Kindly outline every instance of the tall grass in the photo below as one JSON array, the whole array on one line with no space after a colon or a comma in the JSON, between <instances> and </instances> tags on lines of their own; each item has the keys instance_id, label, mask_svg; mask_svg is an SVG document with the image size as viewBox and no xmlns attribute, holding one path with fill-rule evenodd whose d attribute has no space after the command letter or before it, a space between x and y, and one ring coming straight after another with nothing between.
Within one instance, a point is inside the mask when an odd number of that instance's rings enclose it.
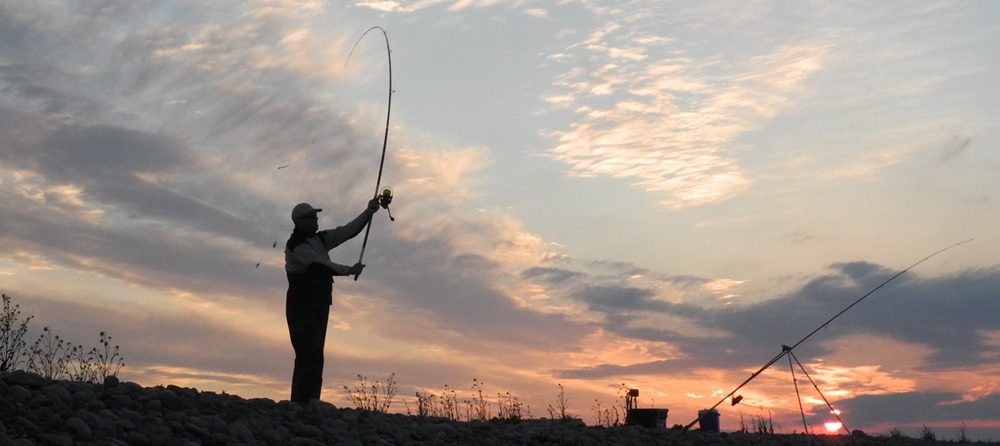
<instances>
[{"instance_id":1,"label":"tall grass","mask_svg":"<svg viewBox=\"0 0 1000 446\"><path fill-rule=\"evenodd\" d=\"M22 316L20 305L12 303L13 299L6 294L2 294L3 307L0 311L0 372L8 372L16 370L25 370L53 380L64 379L99 383L110 377L116 377L125 362L118 345L112 345L112 336L101 330L99 345L88 350L82 345L76 345L55 334L48 326L44 327L36 340L28 348L25 337L29 330L29 323L35 316ZM21 364L25 365L27 369L21 369Z\"/></svg>"}]
</instances>

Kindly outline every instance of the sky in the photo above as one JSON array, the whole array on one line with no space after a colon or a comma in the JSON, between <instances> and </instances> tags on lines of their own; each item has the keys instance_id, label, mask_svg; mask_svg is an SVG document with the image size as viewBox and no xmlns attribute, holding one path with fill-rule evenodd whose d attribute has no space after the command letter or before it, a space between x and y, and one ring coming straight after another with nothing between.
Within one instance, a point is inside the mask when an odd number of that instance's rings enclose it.
<instances>
[{"instance_id":1,"label":"sky","mask_svg":"<svg viewBox=\"0 0 1000 446\"><path fill-rule=\"evenodd\" d=\"M284 319L283 245L291 230L290 209L300 201L324 208L319 225L334 228L359 214L375 189L388 99L388 60L381 34L369 33L346 58L366 28L384 27L391 45L392 105L383 183L394 188L393 224L382 211L374 217L361 280L337 279L326 348L324 400L350 406L342 386L396 375L400 398L412 402L416 391L440 393L446 385L468 399L475 378L490 395L509 391L542 417L563 384L571 413L593 423L595 401L613 405L622 385L640 389L640 407L669 407L668 424L687 424L777 354L889 277L940 248L973 239L928 260L869 297L794 351L850 428L881 434L895 428L914 435L926 425L948 440L964 425L970 437L1000 439L1000 145L1000 4L993 2L707 2L544 0L290 1L0 1L0 289L33 316L30 340L45 326L77 343L96 344L100 330L109 332L127 360L120 376L144 385L173 384L279 400L287 398L293 356ZM721 404L722 429L738 429L740 418L770 414L782 432L802 431L789 364L780 361L742 390L742 405ZM811 430L832 418L815 390L797 374ZM361 253L360 237L332 251L334 262L353 264Z\"/></svg>"}]
</instances>

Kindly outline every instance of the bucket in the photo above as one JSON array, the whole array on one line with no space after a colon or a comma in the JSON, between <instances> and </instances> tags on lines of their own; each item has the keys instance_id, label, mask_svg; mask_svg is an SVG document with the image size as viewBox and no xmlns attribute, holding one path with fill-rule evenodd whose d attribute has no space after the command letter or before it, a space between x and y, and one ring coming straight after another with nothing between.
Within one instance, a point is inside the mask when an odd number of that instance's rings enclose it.
<instances>
[{"instance_id":1,"label":"bucket","mask_svg":"<svg viewBox=\"0 0 1000 446\"><path fill-rule=\"evenodd\" d=\"M706 432L713 432L717 433L720 432L720 415L718 411L714 409L705 409L703 410L699 410L698 414L699 430Z\"/></svg>"},{"instance_id":2,"label":"bucket","mask_svg":"<svg viewBox=\"0 0 1000 446\"><path fill-rule=\"evenodd\" d=\"M629 409L626 416L626 425L633 426L641 426L651 428L665 428L668 414L668 409L664 408L649 408L647 409Z\"/></svg>"}]
</instances>

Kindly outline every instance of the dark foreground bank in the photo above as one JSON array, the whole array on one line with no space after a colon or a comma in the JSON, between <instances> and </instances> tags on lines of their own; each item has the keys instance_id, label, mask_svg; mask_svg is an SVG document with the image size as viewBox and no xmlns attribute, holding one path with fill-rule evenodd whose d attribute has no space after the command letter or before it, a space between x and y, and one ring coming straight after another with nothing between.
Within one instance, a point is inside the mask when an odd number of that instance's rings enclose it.
<instances>
[{"instance_id":1,"label":"dark foreground bank","mask_svg":"<svg viewBox=\"0 0 1000 446\"><path fill-rule=\"evenodd\" d=\"M145 388L134 383L110 381L102 385L65 381L50 381L29 373L0 374L0 446L10 445L318 445L466 444L471 445L680 445L689 446L762 445L809 445L806 437L787 435L706 434L701 432L627 427L605 428L587 427L578 422L556 422L541 420L517 422L460 422L336 408L326 403L313 403L305 406L266 399L249 399L173 386ZM862 438L859 443L866 445L917 445L934 443L908 439ZM846 437L812 438L813 445L853 445Z\"/></svg>"}]
</instances>

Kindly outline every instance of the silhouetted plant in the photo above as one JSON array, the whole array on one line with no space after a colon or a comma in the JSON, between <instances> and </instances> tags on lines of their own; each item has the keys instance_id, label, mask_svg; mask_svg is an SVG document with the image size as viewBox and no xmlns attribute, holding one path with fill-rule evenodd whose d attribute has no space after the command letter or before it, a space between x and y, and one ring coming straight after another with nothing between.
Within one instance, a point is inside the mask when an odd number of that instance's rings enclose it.
<instances>
[{"instance_id":1,"label":"silhouetted plant","mask_svg":"<svg viewBox=\"0 0 1000 446\"><path fill-rule=\"evenodd\" d=\"M70 344L57 335L53 335L48 327L44 327L42 332L31 347L28 363L28 370L48 379L58 380L67 375L67 368L70 357Z\"/></svg>"},{"instance_id":2,"label":"silhouetted plant","mask_svg":"<svg viewBox=\"0 0 1000 446\"><path fill-rule=\"evenodd\" d=\"M555 406L551 405L548 406L548 412L551 419L556 419L565 420L569 419L569 415L567 413L568 399L566 396L563 384L559 383L558 385L559 391L556 396L556 402Z\"/></svg>"},{"instance_id":3,"label":"silhouetted plant","mask_svg":"<svg viewBox=\"0 0 1000 446\"><path fill-rule=\"evenodd\" d=\"M600 400L595 399L595 405L591 408L594 413L596 425L610 427L621 425L621 417L627 413L627 404L626 397L629 391L629 387L623 383L618 386L618 393L616 403L609 407L604 407Z\"/></svg>"},{"instance_id":4,"label":"silhouetted plant","mask_svg":"<svg viewBox=\"0 0 1000 446\"><path fill-rule=\"evenodd\" d=\"M761 434L774 434L775 431L774 428L771 411L768 411L766 419L763 414L763 412L757 417L752 416L754 427L754 433Z\"/></svg>"},{"instance_id":5,"label":"silhouetted plant","mask_svg":"<svg viewBox=\"0 0 1000 446\"><path fill-rule=\"evenodd\" d=\"M395 380L395 373L392 373L384 383L379 381L368 382L366 377L360 374L356 375L360 383L353 387L343 386L349 397L358 409L362 409L382 413L387 413L396 394L397 388L397 384Z\"/></svg>"},{"instance_id":6,"label":"silhouetted plant","mask_svg":"<svg viewBox=\"0 0 1000 446\"><path fill-rule=\"evenodd\" d=\"M445 384L443 394L439 396L427 391L416 391L417 403L417 416L443 417L456 422L459 418L459 406L456 392Z\"/></svg>"},{"instance_id":7,"label":"silhouetted plant","mask_svg":"<svg viewBox=\"0 0 1000 446\"><path fill-rule=\"evenodd\" d=\"M2 294L3 308L0 314L0 372L13 371L26 356L27 370L49 379L67 378L71 380L99 383L109 376L116 376L125 363L118 346L111 347L111 336L104 332L100 332L100 346L86 351L82 345L74 345L51 332L47 326L28 350L23 337L28 330L28 323L34 316L21 317L20 306L13 304L10 296Z\"/></svg>"},{"instance_id":8,"label":"silhouetted plant","mask_svg":"<svg viewBox=\"0 0 1000 446\"><path fill-rule=\"evenodd\" d=\"M459 420L459 405L456 391L445 385L444 390L440 398L438 399L440 416L442 416L450 420Z\"/></svg>"},{"instance_id":9,"label":"silhouetted plant","mask_svg":"<svg viewBox=\"0 0 1000 446\"><path fill-rule=\"evenodd\" d=\"M66 364L66 372L69 379L75 381L96 382L95 366L92 360L92 356L86 351L82 345L76 345L71 347Z\"/></svg>"},{"instance_id":10,"label":"silhouetted plant","mask_svg":"<svg viewBox=\"0 0 1000 446\"><path fill-rule=\"evenodd\" d=\"M103 331L100 334L100 346L93 349L90 354L94 362L93 370L94 374L95 382L103 382L107 377L114 376L116 377L121 368L125 365L124 359L120 354L120 350L118 344L111 348L111 343L112 337Z\"/></svg>"},{"instance_id":11,"label":"silhouetted plant","mask_svg":"<svg viewBox=\"0 0 1000 446\"><path fill-rule=\"evenodd\" d=\"M592 407L595 419L595 426L611 427L620 425L620 414L617 407L613 405L610 407L605 407L599 399L594 399L595 403Z\"/></svg>"},{"instance_id":12,"label":"silhouetted plant","mask_svg":"<svg viewBox=\"0 0 1000 446\"><path fill-rule=\"evenodd\" d=\"M456 392L447 385L445 385L442 395L439 396L427 391L416 391L418 415L423 416L442 417L452 421L459 420L460 413L458 400Z\"/></svg>"},{"instance_id":13,"label":"silhouetted plant","mask_svg":"<svg viewBox=\"0 0 1000 446\"><path fill-rule=\"evenodd\" d=\"M890 438L895 439L901 439L906 438L906 436L900 429L896 428L892 428L889 432Z\"/></svg>"},{"instance_id":14,"label":"silhouetted plant","mask_svg":"<svg viewBox=\"0 0 1000 446\"><path fill-rule=\"evenodd\" d=\"M960 426L958 432L958 440L956 440L960 443L968 443L969 441L968 437L967 436L967 427L964 421L960 424Z\"/></svg>"},{"instance_id":15,"label":"silhouetted plant","mask_svg":"<svg viewBox=\"0 0 1000 446\"><path fill-rule=\"evenodd\" d=\"M2 293L3 308L0 314L0 372L8 372L16 369L27 353L24 337L28 329L28 323L34 316L28 316L22 320L20 306L11 304L11 297Z\"/></svg>"},{"instance_id":16,"label":"silhouetted plant","mask_svg":"<svg viewBox=\"0 0 1000 446\"><path fill-rule=\"evenodd\" d=\"M920 439L927 441L936 441L936 434L928 426L924 425L922 427Z\"/></svg>"},{"instance_id":17,"label":"silhouetted plant","mask_svg":"<svg viewBox=\"0 0 1000 446\"><path fill-rule=\"evenodd\" d=\"M476 378L474 378L472 387L473 393L471 402L467 400L469 421L475 420L482 421L488 421L490 417L489 403L484 394L484 383Z\"/></svg>"},{"instance_id":18,"label":"silhouetted plant","mask_svg":"<svg viewBox=\"0 0 1000 446\"><path fill-rule=\"evenodd\" d=\"M525 405L519 401L520 400L509 392L507 392L502 394L498 393L498 419L505 421L517 421L531 417L530 413L530 409L525 410Z\"/></svg>"},{"instance_id":19,"label":"silhouetted plant","mask_svg":"<svg viewBox=\"0 0 1000 446\"><path fill-rule=\"evenodd\" d=\"M432 416L436 416L433 412L436 405L437 396L429 392L416 391L415 393L417 400L417 416L423 417ZM413 415L410 412L409 405L405 400L403 405L406 407L408 415Z\"/></svg>"}]
</instances>

